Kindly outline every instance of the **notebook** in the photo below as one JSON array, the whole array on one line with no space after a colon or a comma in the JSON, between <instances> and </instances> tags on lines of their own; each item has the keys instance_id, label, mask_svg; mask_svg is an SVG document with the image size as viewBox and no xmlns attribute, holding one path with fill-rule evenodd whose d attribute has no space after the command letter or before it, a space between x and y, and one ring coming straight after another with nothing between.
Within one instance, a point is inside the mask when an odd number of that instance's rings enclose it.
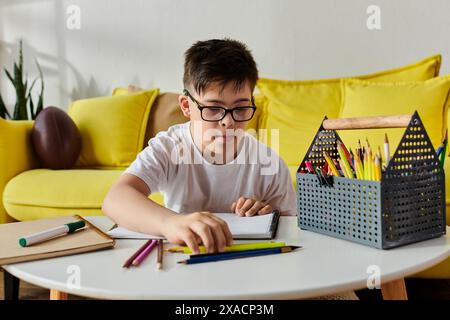
<instances>
[{"instance_id":1,"label":"notebook","mask_svg":"<svg viewBox=\"0 0 450 320\"><path fill-rule=\"evenodd\" d=\"M258 215L250 217L240 217L232 213L215 213L215 215L227 222L229 228L235 240L246 240L255 239L253 240L274 239L278 225L280 213L276 209L273 213L264 215ZM115 227L106 233L113 238L120 239L165 239L162 237L135 232L122 227Z\"/></svg>"},{"instance_id":2,"label":"notebook","mask_svg":"<svg viewBox=\"0 0 450 320\"><path fill-rule=\"evenodd\" d=\"M37 220L4 224L0 224L0 265L36 260L87 252L114 247L115 241L89 222L78 215L49 219ZM21 237L79 220L84 220L87 225L83 228L78 230L71 234L61 236L27 247L21 247L18 242Z\"/></svg>"}]
</instances>

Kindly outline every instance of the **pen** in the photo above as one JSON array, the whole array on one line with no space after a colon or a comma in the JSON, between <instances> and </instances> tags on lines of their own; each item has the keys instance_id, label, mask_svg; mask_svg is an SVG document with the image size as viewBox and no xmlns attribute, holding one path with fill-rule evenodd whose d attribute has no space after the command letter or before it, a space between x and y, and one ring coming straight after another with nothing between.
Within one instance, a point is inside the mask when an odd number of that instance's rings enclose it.
<instances>
[{"instance_id":1,"label":"pen","mask_svg":"<svg viewBox=\"0 0 450 320\"><path fill-rule=\"evenodd\" d=\"M40 232L25 236L19 239L19 244L22 248L28 246L48 240L61 235L73 233L75 231L86 226L84 221L78 221L76 222L68 223L63 225Z\"/></svg>"}]
</instances>

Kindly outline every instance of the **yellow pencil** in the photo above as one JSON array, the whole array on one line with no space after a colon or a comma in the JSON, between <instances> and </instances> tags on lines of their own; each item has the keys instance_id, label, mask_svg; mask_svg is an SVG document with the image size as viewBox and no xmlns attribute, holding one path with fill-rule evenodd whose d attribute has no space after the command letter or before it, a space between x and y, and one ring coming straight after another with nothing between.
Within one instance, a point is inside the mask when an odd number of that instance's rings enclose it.
<instances>
[{"instance_id":1,"label":"yellow pencil","mask_svg":"<svg viewBox=\"0 0 450 320\"><path fill-rule=\"evenodd\" d=\"M343 175L345 178L349 178L349 176L346 168L343 163L341 158L339 158L338 161L338 163L342 171Z\"/></svg>"},{"instance_id":2,"label":"yellow pencil","mask_svg":"<svg viewBox=\"0 0 450 320\"><path fill-rule=\"evenodd\" d=\"M353 170L352 169L349 163L346 155L342 145L340 142L337 147L338 147L338 152L340 156L341 163L341 167L346 175L347 178L354 178Z\"/></svg>"},{"instance_id":3,"label":"yellow pencil","mask_svg":"<svg viewBox=\"0 0 450 320\"><path fill-rule=\"evenodd\" d=\"M357 172L357 178L360 179L364 179L364 169L362 165L362 162L358 154L356 154L355 159L355 165Z\"/></svg>"},{"instance_id":4,"label":"yellow pencil","mask_svg":"<svg viewBox=\"0 0 450 320\"><path fill-rule=\"evenodd\" d=\"M364 178L365 180L369 180L369 168L370 170L368 160L367 149L366 152L364 154Z\"/></svg>"},{"instance_id":5,"label":"yellow pencil","mask_svg":"<svg viewBox=\"0 0 450 320\"><path fill-rule=\"evenodd\" d=\"M225 252L230 252L250 250L258 249L275 248L281 247L285 246L285 242L260 242L258 243L251 243L237 244L230 246L225 247ZM182 253L189 254L193 252L187 247L183 246L171 247L173 248L166 249L166 251L174 253ZM199 246L200 253L205 253L206 251L205 246Z\"/></svg>"},{"instance_id":6,"label":"yellow pencil","mask_svg":"<svg viewBox=\"0 0 450 320\"><path fill-rule=\"evenodd\" d=\"M333 177L334 176L340 177L339 171L338 170L330 156L329 156L325 150L323 154L325 159L328 164L328 165L331 169L333 173Z\"/></svg>"},{"instance_id":7,"label":"yellow pencil","mask_svg":"<svg viewBox=\"0 0 450 320\"><path fill-rule=\"evenodd\" d=\"M382 147L378 146L378 154L380 161L380 165L381 167L383 162L382 161L382 155L381 148Z\"/></svg>"},{"instance_id":8,"label":"yellow pencil","mask_svg":"<svg viewBox=\"0 0 450 320\"><path fill-rule=\"evenodd\" d=\"M377 167L378 165L378 158L379 157L375 156L374 161L374 176L373 180L376 181L378 181Z\"/></svg>"},{"instance_id":9,"label":"yellow pencil","mask_svg":"<svg viewBox=\"0 0 450 320\"><path fill-rule=\"evenodd\" d=\"M375 179L376 181L380 181L381 179L381 161L379 156L377 155L375 158Z\"/></svg>"}]
</instances>

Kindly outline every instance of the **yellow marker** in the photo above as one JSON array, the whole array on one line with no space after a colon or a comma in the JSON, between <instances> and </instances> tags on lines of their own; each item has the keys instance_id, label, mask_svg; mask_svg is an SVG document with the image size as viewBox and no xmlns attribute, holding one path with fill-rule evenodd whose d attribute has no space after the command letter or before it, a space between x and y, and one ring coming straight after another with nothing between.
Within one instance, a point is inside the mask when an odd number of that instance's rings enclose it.
<instances>
[{"instance_id":1,"label":"yellow marker","mask_svg":"<svg viewBox=\"0 0 450 320\"><path fill-rule=\"evenodd\" d=\"M250 250L261 249L272 248L276 248L285 246L285 242L260 242L258 243L251 243L237 244L230 246L225 247L225 252L232 252ZM187 247L183 246L179 246L177 247L173 247L165 250L169 252L189 254L193 252ZM204 246L199 246L200 253L206 253L206 250Z\"/></svg>"},{"instance_id":2,"label":"yellow marker","mask_svg":"<svg viewBox=\"0 0 450 320\"><path fill-rule=\"evenodd\" d=\"M324 151L324 153L323 154L325 159L328 164L328 165L331 169L333 173L333 177L334 176L340 177L339 171L338 170L330 156Z\"/></svg>"}]
</instances>

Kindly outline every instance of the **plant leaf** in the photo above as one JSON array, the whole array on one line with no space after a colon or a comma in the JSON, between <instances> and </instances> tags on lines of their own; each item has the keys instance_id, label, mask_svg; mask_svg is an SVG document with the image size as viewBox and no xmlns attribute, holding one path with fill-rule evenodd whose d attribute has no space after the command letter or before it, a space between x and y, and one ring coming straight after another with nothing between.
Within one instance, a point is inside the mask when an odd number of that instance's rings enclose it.
<instances>
[{"instance_id":1,"label":"plant leaf","mask_svg":"<svg viewBox=\"0 0 450 320\"><path fill-rule=\"evenodd\" d=\"M31 96L30 95L28 96L29 100L29 112L32 120L36 119L35 118L34 109L34 104Z\"/></svg>"},{"instance_id":2,"label":"plant leaf","mask_svg":"<svg viewBox=\"0 0 450 320\"><path fill-rule=\"evenodd\" d=\"M20 39L19 44L20 48L19 49L19 63L20 71L23 72L23 44L22 46L23 42L22 39Z\"/></svg>"},{"instance_id":3,"label":"plant leaf","mask_svg":"<svg viewBox=\"0 0 450 320\"><path fill-rule=\"evenodd\" d=\"M16 91L16 104L14 112L14 116L15 120L28 120L27 107L27 98L25 89L23 81L23 62L22 47L22 43L20 43L19 62L19 66L16 64L14 64L14 84Z\"/></svg>"},{"instance_id":4,"label":"plant leaf","mask_svg":"<svg viewBox=\"0 0 450 320\"><path fill-rule=\"evenodd\" d=\"M9 72L5 67L4 69L6 74L9 79L12 83L14 86L14 80Z\"/></svg>"},{"instance_id":5,"label":"plant leaf","mask_svg":"<svg viewBox=\"0 0 450 320\"><path fill-rule=\"evenodd\" d=\"M35 62L38 69L40 80L41 78L41 94L43 94L44 88L43 73L39 63L38 62L36 58L35 61Z\"/></svg>"},{"instance_id":6,"label":"plant leaf","mask_svg":"<svg viewBox=\"0 0 450 320\"><path fill-rule=\"evenodd\" d=\"M39 97L38 103L35 114L34 113L35 118L43 109L43 95L42 93Z\"/></svg>"},{"instance_id":7,"label":"plant leaf","mask_svg":"<svg viewBox=\"0 0 450 320\"><path fill-rule=\"evenodd\" d=\"M6 107L2 98L1 93L0 95L0 117L4 118L5 120L7 115L8 118L12 118L11 117Z\"/></svg>"},{"instance_id":8,"label":"plant leaf","mask_svg":"<svg viewBox=\"0 0 450 320\"><path fill-rule=\"evenodd\" d=\"M43 101L44 85L43 74L40 66L37 60L35 60L39 73L40 78L41 82L41 91L39 97L38 103L35 114L35 118L43 109Z\"/></svg>"},{"instance_id":9,"label":"plant leaf","mask_svg":"<svg viewBox=\"0 0 450 320\"><path fill-rule=\"evenodd\" d=\"M24 90L26 96L27 94L28 80L28 75L26 75L25 79L26 79L24 83Z\"/></svg>"},{"instance_id":10,"label":"plant leaf","mask_svg":"<svg viewBox=\"0 0 450 320\"><path fill-rule=\"evenodd\" d=\"M30 95L35 84L38 79L39 78L35 78L32 83L29 89L28 94L29 95Z\"/></svg>"}]
</instances>

